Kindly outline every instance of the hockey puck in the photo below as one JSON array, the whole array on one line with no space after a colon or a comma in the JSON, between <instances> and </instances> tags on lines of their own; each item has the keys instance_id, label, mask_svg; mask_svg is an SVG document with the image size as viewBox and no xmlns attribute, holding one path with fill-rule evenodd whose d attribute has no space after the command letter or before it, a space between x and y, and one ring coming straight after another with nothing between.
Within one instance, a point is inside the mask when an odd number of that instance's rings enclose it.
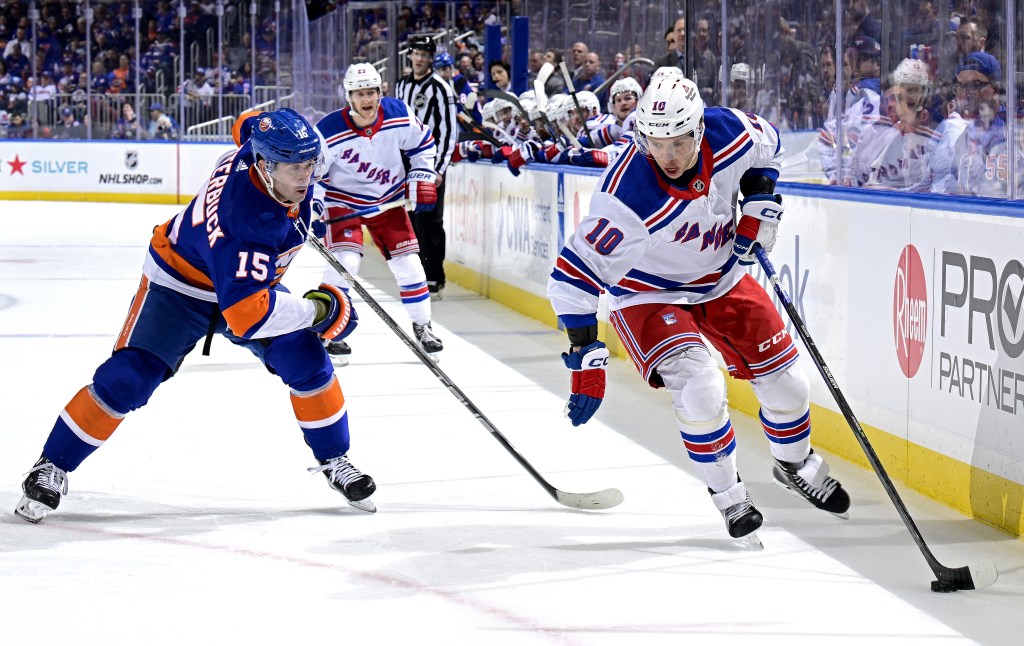
<instances>
[{"instance_id":1,"label":"hockey puck","mask_svg":"<svg viewBox=\"0 0 1024 646\"><path fill-rule=\"evenodd\" d=\"M931 592L946 593L954 592L958 590L956 583L948 581L935 580L931 582Z\"/></svg>"}]
</instances>

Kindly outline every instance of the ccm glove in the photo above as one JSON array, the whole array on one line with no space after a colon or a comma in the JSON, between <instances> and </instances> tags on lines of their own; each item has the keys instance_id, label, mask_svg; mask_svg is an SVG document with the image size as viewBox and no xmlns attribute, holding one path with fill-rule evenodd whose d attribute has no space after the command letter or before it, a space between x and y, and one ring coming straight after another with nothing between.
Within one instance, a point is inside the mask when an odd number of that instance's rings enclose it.
<instances>
[{"instance_id":1,"label":"ccm glove","mask_svg":"<svg viewBox=\"0 0 1024 646\"><path fill-rule=\"evenodd\" d=\"M358 323L358 316L347 293L339 287L327 284L321 284L319 289L310 290L304 294L304 298L312 300L316 309L316 313L313 323L309 329L321 336L325 340L339 340L343 339L353 332Z\"/></svg>"},{"instance_id":2,"label":"ccm glove","mask_svg":"<svg viewBox=\"0 0 1024 646\"><path fill-rule=\"evenodd\" d=\"M423 213L433 211L436 205L437 197L435 181L436 177L433 172L424 170L413 170L408 173L407 180L407 196L410 202L409 210L414 213Z\"/></svg>"},{"instance_id":3,"label":"ccm glove","mask_svg":"<svg viewBox=\"0 0 1024 646\"><path fill-rule=\"evenodd\" d=\"M608 363L609 354L604 342L595 341L577 350L560 354L563 361L572 372L571 383L571 393L564 412L574 426L579 426L589 421L599 407L604 397L606 381L606 367Z\"/></svg>"},{"instance_id":4,"label":"ccm glove","mask_svg":"<svg viewBox=\"0 0 1024 646\"><path fill-rule=\"evenodd\" d=\"M784 209L781 195L755 194L740 201L741 215L736 231L733 252L741 265L750 265L756 261L754 254L755 244L760 245L766 253L772 250L776 241L778 225L781 219Z\"/></svg>"}]
</instances>

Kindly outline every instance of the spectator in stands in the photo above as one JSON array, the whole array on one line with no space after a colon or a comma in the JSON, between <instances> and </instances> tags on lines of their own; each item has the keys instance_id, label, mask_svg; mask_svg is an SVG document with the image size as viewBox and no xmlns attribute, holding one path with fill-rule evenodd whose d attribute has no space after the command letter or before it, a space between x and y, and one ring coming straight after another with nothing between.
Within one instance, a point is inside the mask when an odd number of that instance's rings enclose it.
<instances>
[{"instance_id":1,"label":"spectator in stands","mask_svg":"<svg viewBox=\"0 0 1024 646\"><path fill-rule=\"evenodd\" d=\"M709 21L703 17L695 21L694 54L696 61L693 80L700 90L702 98L711 105L719 105L718 78L719 61L711 46L711 27Z\"/></svg>"},{"instance_id":2,"label":"spectator in stands","mask_svg":"<svg viewBox=\"0 0 1024 646\"><path fill-rule=\"evenodd\" d=\"M137 115L133 107L130 103L126 102L121 105L121 115L116 122L113 130L111 134L111 139L133 140L138 138L139 130L139 125Z\"/></svg>"},{"instance_id":3,"label":"spectator in stands","mask_svg":"<svg viewBox=\"0 0 1024 646\"><path fill-rule=\"evenodd\" d=\"M237 70L247 61L251 61L251 38L248 31L242 34L241 42L227 49L226 58L229 67L233 70Z\"/></svg>"},{"instance_id":4,"label":"spectator in stands","mask_svg":"<svg viewBox=\"0 0 1024 646\"><path fill-rule=\"evenodd\" d=\"M544 62L544 53L542 50L532 49L529 54L528 63L528 83L531 84L537 77L537 75Z\"/></svg>"},{"instance_id":5,"label":"spectator in stands","mask_svg":"<svg viewBox=\"0 0 1024 646\"><path fill-rule=\"evenodd\" d=\"M1007 159L999 160L993 150L998 144L1005 143L1005 107L1000 104L1000 90L1001 66L995 57L985 52L974 52L964 57L958 67L954 87L957 109L967 123L965 134L956 145L958 188L959 193L997 197L1006 197L1005 171L998 172L1000 160L1005 165Z\"/></svg>"},{"instance_id":6,"label":"spectator in stands","mask_svg":"<svg viewBox=\"0 0 1024 646\"><path fill-rule=\"evenodd\" d=\"M666 47L666 51L663 56L671 54L675 51L675 38L674 34L675 32L674 27L671 27L665 31L664 38Z\"/></svg>"},{"instance_id":7,"label":"spectator in stands","mask_svg":"<svg viewBox=\"0 0 1024 646\"><path fill-rule=\"evenodd\" d=\"M585 43L581 42L577 42L572 45L570 53L571 57L570 71L574 81L583 70L586 62L586 56L589 52L589 49Z\"/></svg>"},{"instance_id":8,"label":"spectator in stands","mask_svg":"<svg viewBox=\"0 0 1024 646\"><path fill-rule=\"evenodd\" d=\"M30 62L27 56L21 52L23 52L20 42L16 41L12 41L11 53L4 57L4 61L6 68L10 74L17 76L30 76Z\"/></svg>"},{"instance_id":9,"label":"spectator in stands","mask_svg":"<svg viewBox=\"0 0 1024 646\"><path fill-rule=\"evenodd\" d=\"M24 113L20 112L13 112L10 117L10 124L7 128L7 138L12 139L28 139L32 137L31 127L25 119Z\"/></svg>"},{"instance_id":10,"label":"spectator in stands","mask_svg":"<svg viewBox=\"0 0 1024 646\"><path fill-rule=\"evenodd\" d=\"M41 75L39 84L33 87L30 96L30 100L45 102L49 101L55 97L57 93L57 88L52 79L52 75L48 70L44 70Z\"/></svg>"},{"instance_id":11,"label":"spectator in stands","mask_svg":"<svg viewBox=\"0 0 1024 646\"><path fill-rule=\"evenodd\" d=\"M575 87L577 91L586 91L595 92L605 79L601 71L601 64L599 55L595 52L589 52L586 56L583 70L574 81ZM601 105L605 104L607 100L607 93L606 91L597 96Z\"/></svg>"},{"instance_id":12,"label":"spectator in stands","mask_svg":"<svg viewBox=\"0 0 1024 646\"><path fill-rule=\"evenodd\" d=\"M876 16L872 9L878 6L878 0L852 0L848 6L848 10L851 21L857 26L853 35L853 40L860 36L866 36L877 42L882 38L881 21Z\"/></svg>"},{"instance_id":13,"label":"spectator in stands","mask_svg":"<svg viewBox=\"0 0 1024 646\"><path fill-rule=\"evenodd\" d=\"M552 96L562 93L566 91L566 82L560 70L560 65L563 61L560 50L552 48L545 51L543 55L543 59L545 63L551 63L557 70L550 76L545 84L545 92L547 96Z\"/></svg>"},{"instance_id":14,"label":"spectator in stands","mask_svg":"<svg viewBox=\"0 0 1024 646\"><path fill-rule=\"evenodd\" d=\"M5 59L13 53L15 45L19 46L21 52L29 51L31 47L31 40L28 39L26 29L22 27L18 27L13 38L8 41L3 52L3 58Z\"/></svg>"},{"instance_id":15,"label":"spectator in stands","mask_svg":"<svg viewBox=\"0 0 1024 646\"><path fill-rule=\"evenodd\" d=\"M78 139L83 138L86 134L85 130L81 123L75 118L74 111L70 106L64 106L61 110L61 121L53 127L53 137L56 139Z\"/></svg>"},{"instance_id":16,"label":"spectator in stands","mask_svg":"<svg viewBox=\"0 0 1024 646\"><path fill-rule=\"evenodd\" d=\"M655 68L666 67L676 67L686 72L685 58L686 38L686 22L685 18L681 17L676 20L673 30L673 49L660 58L655 61Z\"/></svg>"},{"instance_id":17,"label":"spectator in stands","mask_svg":"<svg viewBox=\"0 0 1024 646\"><path fill-rule=\"evenodd\" d=\"M148 139L165 140L176 140L178 137L178 124L173 118L163 112L163 104L155 103L150 106L149 113L149 122L147 126Z\"/></svg>"},{"instance_id":18,"label":"spectator in stands","mask_svg":"<svg viewBox=\"0 0 1024 646\"><path fill-rule=\"evenodd\" d=\"M501 60L496 60L491 62L489 70L490 78L496 89L505 92L511 92L510 67L507 63Z\"/></svg>"}]
</instances>

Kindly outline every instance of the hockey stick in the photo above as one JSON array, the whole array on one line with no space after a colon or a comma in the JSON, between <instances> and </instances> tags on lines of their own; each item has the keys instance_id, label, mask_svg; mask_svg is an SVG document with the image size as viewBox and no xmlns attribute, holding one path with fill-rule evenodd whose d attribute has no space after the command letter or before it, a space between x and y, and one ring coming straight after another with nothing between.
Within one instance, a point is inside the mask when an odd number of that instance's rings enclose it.
<instances>
[{"instance_id":1,"label":"hockey stick","mask_svg":"<svg viewBox=\"0 0 1024 646\"><path fill-rule=\"evenodd\" d=\"M325 220L323 224L331 224L356 218L372 216L395 208L408 206L410 200L406 199L401 199L385 203L368 208Z\"/></svg>"},{"instance_id":2,"label":"hockey stick","mask_svg":"<svg viewBox=\"0 0 1024 646\"><path fill-rule=\"evenodd\" d=\"M499 148L505 145L485 129L483 125L476 121L467 112L461 111L457 115L457 117L473 135Z\"/></svg>"},{"instance_id":3,"label":"hockey stick","mask_svg":"<svg viewBox=\"0 0 1024 646\"><path fill-rule=\"evenodd\" d=\"M297 230L306 238L306 242L320 253L332 268L347 280L366 303L441 382L544 489L554 500L565 506L580 509L604 509L616 506L623 501L623 495L618 489L612 488L590 493L572 493L561 491L549 483L515 448L484 414L474 405L460 388L441 370L421 347L403 331L397 323L331 253L316 236L309 235L309 231L304 231L298 219L294 223Z\"/></svg>"},{"instance_id":4,"label":"hockey stick","mask_svg":"<svg viewBox=\"0 0 1024 646\"><path fill-rule=\"evenodd\" d=\"M533 83L534 94L539 112L543 118L545 125L553 140L557 141L559 132L562 132L565 144L578 148L583 148L577 138L567 130L562 130L554 125L548 115L546 110L548 99L544 87L548 79L554 72L554 65L549 62L545 62L539 71Z\"/></svg>"},{"instance_id":5,"label":"hockey stick","mask_svg":"<svg viewBox=\"0 0 1024 646\"><path fill-rule=\"evenodd\" d=\"M597 148L588 125L588 121L585 113L577 97L576 91L566 64L563 60L560 64L560 69L568 88L571 97L575 105L577 113L581 120L582 126L586 133L591 148Z\"/></svg>"},{"instance_id":6,"label":"hockey stick","mask_svg":"<svg viewBox=\"0 0 1024 646\"><path fill-rule=\"evenodd\" d=\"M775 292L791 319L813 360L887 494L937 579L930 584L933 592L949 592L960 590L981 589L994 583L998 577L998 572L994 564L987 560L956 568L950 568L941 564L931 552L869 441L864 431L817 348L795 306L780 282L775 270L766 253L759 245L755 245L755 255L773 286Z\"/></svg>"},{"instance_id":7,"label":"hockey stick","mask_svg":"<svg viewBox=\"0 0 1024 646\"><path fill-rule=\"evenodd\" d=\"M641 63L654 67L657 66L653 60L641 57L638 57L630 60L604 81L594 92L594 94L599 96L610 87L612 83L613 83L633 65Z\"/></svg>"}]
</instances>

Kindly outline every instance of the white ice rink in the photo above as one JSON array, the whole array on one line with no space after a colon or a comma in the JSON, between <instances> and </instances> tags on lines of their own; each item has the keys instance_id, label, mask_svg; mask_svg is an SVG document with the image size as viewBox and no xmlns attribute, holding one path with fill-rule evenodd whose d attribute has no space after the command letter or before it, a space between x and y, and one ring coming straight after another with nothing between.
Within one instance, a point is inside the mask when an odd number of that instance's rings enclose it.
<instances>
[{"instance_id":1,"label":"white ice rink","mask_svg":"<svg viewBox=\"0 0 1024 646\"><path fill-rule=\"evenodd\" d=\"M352 461L378 481L375 516L355 511L306 468L315 464L295 424L286 387L246 352L217 337L209 358L196 351L143 409L130 415L108 442L70 476L70 494L44 522L33 526L12 515L24 474L35 461L57 414L108 355L136 289L151 228L174 214L177 207L26 202L2 204L0 232L0 644L232 644L491 645L806 644L955 644L1016 645L1024 643L1024 544L900 487L912 513L938 559L950 567L991 558L1001 578L988 590L941 595L928 591L933 577L874 475L832 456L833 472L852 493L851 519L841 522L773 486L766 440L753 419L735 415L741 473L766 520L760 534L766 549L755 552L728 538L721 518L688 463L664 393L648 390L626 361L613 360L606 403L590 425L575 429L560 415L569 377L557 356L565 336L453 285L434 307L435 329L446 343L441 366L528 460L558 488L579 493L616 486L626 495L622 506L602 512L574 511L557 504L364 304L350 366L338 369L352 422ZM385 266L373 250L362 271L368 288L404 326L409 325ZM309 248L296 259L284 282L297 292L318 285L324 262Z\"/></svg>"}]
</instances>

